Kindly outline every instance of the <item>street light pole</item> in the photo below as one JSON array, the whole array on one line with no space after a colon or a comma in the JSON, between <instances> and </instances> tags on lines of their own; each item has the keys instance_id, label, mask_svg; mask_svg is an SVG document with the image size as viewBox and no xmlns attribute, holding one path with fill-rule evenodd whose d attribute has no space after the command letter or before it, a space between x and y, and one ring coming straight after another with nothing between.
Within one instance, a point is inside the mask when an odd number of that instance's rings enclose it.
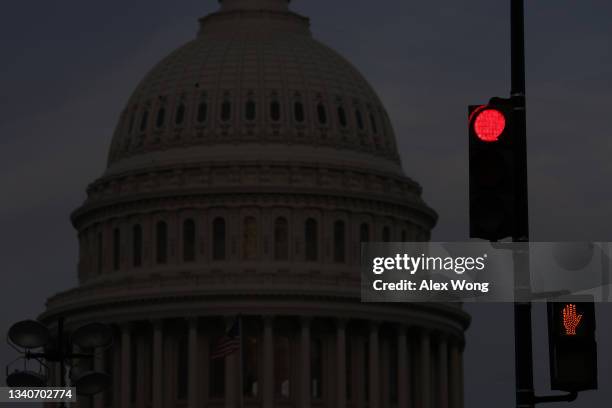
<instances>
[{"instance_id":1,"label":"street light pole","mask_svg":"<svg viewBox=\"0 0 612 408\"><path fill-rule=\"evenodd\" d=\"M67 340L65 329L65 321L63 317L59 317L57 323L57 330L56 337L50 346L52 335L48 327L37 321L31 320L26 320L13 324L8 332L7 342L22 355L16 360L37 360L41 365L48 367L42 360L59 365L59 385L62 389L66 388L66 359L80 360L85 359L90 360L94 358L96 349L105 349L112 345L112 330L109 326L95 322L84 325L72 331L70 345ZM80 373L76 376L71 373L71 387L80 389L81 395L94 395L102 391L108 386L110 379L107 374L90 370ZM9 374L10 363L6 368L7 372L7 386L12 387L26 387L37 383L41 387L45 386L47 378L24 370ZM88 352L71 353L71 345L77 346ZM66 401L58 401L61 408L66 407ZM29 350L43 348L43 352L33 352Z\"/></svg>"},{"instance_id":2,"label":"street light pole","mask_svg":"<svg viewBox=\"0 0 612 408\"><path fill-rule=\"evenodd\" d=\"M66 371L64 355L65 353L64 346L64 318L60 317L58 320L57 349L59 353L60 377L60 388L66 388ZM65 408L66 406L64 402L60 402L60 408Z\"/></svg>"}]
</instances>

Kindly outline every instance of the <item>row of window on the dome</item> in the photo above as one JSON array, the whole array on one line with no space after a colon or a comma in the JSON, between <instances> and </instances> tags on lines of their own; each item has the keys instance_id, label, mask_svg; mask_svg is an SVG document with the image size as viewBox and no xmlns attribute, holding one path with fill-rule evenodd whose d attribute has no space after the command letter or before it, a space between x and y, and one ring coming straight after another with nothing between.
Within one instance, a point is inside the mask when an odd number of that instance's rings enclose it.
<instances>
[{"instance_id":1,"label":"row of window on the dome","mask_svg":"<svg viewBox=\"0 0 612 408\"><path fill-rule=\"evenodd\" d=\"M285 217L280 217L275 220L273 228L274 239L273 256L275 261L288 261L290 256L289 233L289 222ZM247 217L243 220L242 239L242 260L257 259L259 245L257 220L253 217ZM314 262L319 261L319 227L316 219L308 218L303 225L304 255L305 261ZM182 224L181 257L183 262L196 262L197 232L196 222L192 219L185 219ZM212 261L221 261L226 260L227 236L225 218L219 217L213 220L211 233L212 249ZM164 221L158 221L155 226L155 263L162 265L168 263L169 253L169 245L168 224ZM344 221L338 219L333 225L333 261L337 263L344 263L346 259L346 225ZM144 249L143 228L140 224L134 224L131 229L131 260L132 266L137 268L143 266ZM112 236L112 268L117 271L121 269L122 249L121 239L122 231L118 228L114 228ZM101 232L97 236L97 246L96 253L98 275L103 272L103 236ZM369 223L361 223L359 231L359 242L368 242L372 240ZM384 226L380 238L384 242L391 242L391 227ZM403 241L407 240L407 230L402 230L399 238Z\"/></svg>"},{"instance_id":2,"label":"row of window on the dome","mask_svg":"<svg viewBox=\"0 0 612 408\"><path fill-rule=\"evenodd\" d=\"M304 103L296 100L293 104L293 119L296 124L303 124L306 120L306 111ZM195 118L197 123L202 124L208 122L209 104L205 99L198 103ZM244 109L244 118L248 123L257 120L257 104L254 100L250 99L245 102ZM318 102L315 107L316 117L320 126L329 126L328 109L324 103ZM219 115L220 122L230 122L232 118L233 107L231 101L225 100L220 104ZM187 116L187 105L183 102L179 102L174 117L174 126L184 126ZM337 122L341 128L348 129L350 125L346 108L342 105L337 105L336 110ZM279 122L282 116L281 105L278 100L272 100L269 105L269 117L272 122ZM164 105L157 109L155 120L155 128L160 129L167 125L167 109ZM363 112L357 107L354 111L354 122L358 130L366 131L366 123ZM142 112L140 117L139 132L145 132L150 126L150 109L145 108ZM378 134L379 128L375 113L370 110L367 114L370 129L374 134ZM133 134L136 122L137 112L132 111L128 127L128 134Z\"/></svg>"}]
</instances>

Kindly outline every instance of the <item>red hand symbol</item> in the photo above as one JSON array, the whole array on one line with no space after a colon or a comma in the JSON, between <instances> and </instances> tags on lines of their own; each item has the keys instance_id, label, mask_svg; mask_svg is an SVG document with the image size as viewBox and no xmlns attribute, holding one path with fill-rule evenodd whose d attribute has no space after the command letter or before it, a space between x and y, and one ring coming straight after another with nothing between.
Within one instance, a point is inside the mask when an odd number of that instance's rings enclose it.
<instances>
[{"instance_id":1,"label":"red hand symbol","mask_svg":"<svg viewBox=\"0 0 612 408\"><path fill-rule=\"evenodd\" d=\"M576 309L576 304L567 304L563 310L563 322L566 333L565 334L569 336L573 336L576 335L576 330L580 323L583 315L581 314L577 314Z\"/></svg>"}]
</instances>

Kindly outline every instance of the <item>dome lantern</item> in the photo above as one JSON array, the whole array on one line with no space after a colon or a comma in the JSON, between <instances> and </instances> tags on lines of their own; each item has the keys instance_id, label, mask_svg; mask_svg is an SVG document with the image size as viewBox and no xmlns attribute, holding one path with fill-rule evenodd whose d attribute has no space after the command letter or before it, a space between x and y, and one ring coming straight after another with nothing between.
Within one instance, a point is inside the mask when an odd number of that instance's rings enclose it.
<instances>
[{"instance_id":1,"label":"dome lantern","mask_svg":"<svg viewBox=\"0 0 612 408\"><path fill-rule=\"evenodd\" d=\"M228 11L247 10L260 10L283 11L288 11L288 5L291 0L219 0L222 12Z\"/></svg>"}]
</instances>

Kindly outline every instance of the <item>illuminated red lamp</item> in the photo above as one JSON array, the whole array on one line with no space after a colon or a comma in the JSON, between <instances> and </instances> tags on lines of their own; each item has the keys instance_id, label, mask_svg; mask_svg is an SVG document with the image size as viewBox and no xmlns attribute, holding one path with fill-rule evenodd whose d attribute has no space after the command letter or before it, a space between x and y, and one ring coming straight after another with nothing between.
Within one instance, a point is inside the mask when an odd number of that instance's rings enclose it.
<instances>
[{"instance_id":1,"label":"illuminated red lamp","mask_svg":"<svg viewBox=\"0 0 612 408\"><path fill-rule=\"evenodd\" d=\"M488 109L486 108L476 113L476 117L474 121L474 132L479 139L484 142L497 142L504 131L506 127L506 119L503 113L496 109Z\"/></svg>"},{"instance_id":2,"label":"illuminated red lamp","mask_svg":"<svg viewBox=\"0 0 612 408\"><path fill-rule=\"evenodd\" d=\"M576 330L580 324L582 320L583 315L578 313L577 312L576 304L568 304L562 309L563 324L566 337L567 336L576 336Z\"/></svg>"}]
</instances>

